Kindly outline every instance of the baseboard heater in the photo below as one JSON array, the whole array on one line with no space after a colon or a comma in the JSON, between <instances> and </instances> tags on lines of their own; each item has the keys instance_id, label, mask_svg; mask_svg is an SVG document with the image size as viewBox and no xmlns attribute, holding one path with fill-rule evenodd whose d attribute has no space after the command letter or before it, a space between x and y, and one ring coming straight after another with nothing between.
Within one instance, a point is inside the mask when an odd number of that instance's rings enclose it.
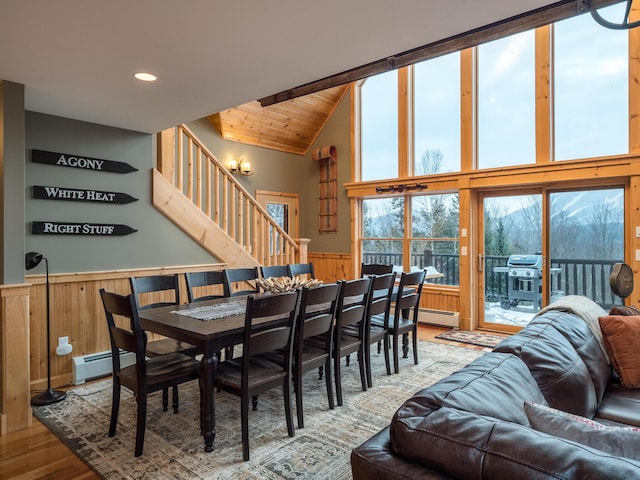
<instances>
[{"instance_id":1,"label":"baseboard heater","mask_svg":"<svg viewBox=\"0 0 640 480\"><path fill-rule=\"evenodd\" d=\"M110 350L81 356L73 357L73 376L75 385L82 384L89 380L109 375L112 373L112 354ZM120 358L121 366L125 367L135 363L135 354L131 352L120 351Z\"/></svg>"},{"instance_id":2,"label":"baseboard heater","mask_svg":"<svg viewBox=\"0 0 640 480\"><path fill-rule=\"evenodd\" d=\"M423 323L446 326L453 327L459 327L459 312L444 311L428 309L420 309L419 312L418 319L419 323Z\"/></svg>"}]
</instances>

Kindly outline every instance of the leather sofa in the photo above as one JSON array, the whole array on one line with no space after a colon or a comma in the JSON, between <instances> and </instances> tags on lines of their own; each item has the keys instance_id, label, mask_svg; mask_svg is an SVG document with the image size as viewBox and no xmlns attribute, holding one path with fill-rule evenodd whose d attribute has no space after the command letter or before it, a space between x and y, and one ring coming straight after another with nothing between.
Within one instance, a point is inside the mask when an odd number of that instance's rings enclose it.
<instances>
[{"instance_id":1,"label":"leather sofa","mask_svg":"<svg viewBox=\"0 0 640 480\"><path fill-rule=\"evenodd\" d=\"M397 410L389 426L352 451L351 462L354 479L543 479L640 479L640 462L534 429L524 409L525 402L547 406L612 426L640 426L640 389L625 389L617 381L604 348L584 319L572 313L550 309L533 319L528 326L470 364L446 378L416 393Z\"/></svg>"}]
</instances>

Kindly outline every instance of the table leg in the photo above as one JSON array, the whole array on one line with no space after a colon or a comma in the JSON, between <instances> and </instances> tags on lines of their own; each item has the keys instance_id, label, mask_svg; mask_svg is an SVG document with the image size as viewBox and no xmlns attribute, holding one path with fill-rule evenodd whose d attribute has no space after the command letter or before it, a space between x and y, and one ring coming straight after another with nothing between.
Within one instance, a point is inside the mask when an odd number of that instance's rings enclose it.
<instances>
[{"instance_id":1,"label":"table leg","mask_svg":"<svg viewBox=\"0 0 640 480\"><path fill-rule=\"evenodd\" d=\"M215 401L213 388L213 384L218 361L217 355L215 353L211 355L203 355L201 360L202 374L201 394L203 403L203 433L205 445L205 452L210 452L214 450L215 428Z\"/></svg>"}]
</instances>

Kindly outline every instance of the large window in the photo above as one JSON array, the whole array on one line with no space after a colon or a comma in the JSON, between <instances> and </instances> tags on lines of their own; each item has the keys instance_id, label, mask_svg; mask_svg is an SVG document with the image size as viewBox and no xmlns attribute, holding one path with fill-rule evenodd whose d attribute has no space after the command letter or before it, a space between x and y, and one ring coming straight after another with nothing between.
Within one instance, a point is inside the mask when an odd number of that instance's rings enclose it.
<instances>
[{"instance_id":1,"label":"large window","mask_svg":"<svg viewBox=\"0 0 640 480\"><path fill-rule=\"evenodd\" d=\"M607 29L600 26L587 14L554 24L554 46L555 160L563 160L594 157L628 153L628 32ZM621 18L626 3L603 9L603 15L614 15L610 18Z\"/></svg>"},{"instance_id":2,"label":"large window","mask_svg":"<svg viewBox=\"0 0 640 480\"><path fill-rule=\"evenodd\" d=\"M361 120L362 180L373 180L398 177L398 111L397 94L398 88L397 71L393 71L366 79L361 89L361 105L362 111Z\"/></svg>"},{"instance_id":3,"label":"large window","mask_svg":"<svg viewBox=\"0 0 640 480\"><path fill-rule=\"evenodd\" d=\"M420 175L460 171L460 53L454 53L416 64L414 68L414 175Z\"/></svg>"},{"instance_id":4,"label":"large window","mask_svg":"<svg viewBox=\"0 0 640 480\"><path fill-rule=\"evenodd\" d=\"M364 200L362 205L363 217L362 262L367 263L379 263L397 265L403 265L404 211L404 197L394 197L392 198L368 199Z\"/></svg>"},{"instance_id":5,"label":"large window","mask_svg":"<svg viewBox=\"0 0 640 480\"><path fill-rule=\"evenodd\" d=\"M533 30L481 45L478 50L478 168L486 168L535 163L535 36Z\"/></svg>"}]
</instances>

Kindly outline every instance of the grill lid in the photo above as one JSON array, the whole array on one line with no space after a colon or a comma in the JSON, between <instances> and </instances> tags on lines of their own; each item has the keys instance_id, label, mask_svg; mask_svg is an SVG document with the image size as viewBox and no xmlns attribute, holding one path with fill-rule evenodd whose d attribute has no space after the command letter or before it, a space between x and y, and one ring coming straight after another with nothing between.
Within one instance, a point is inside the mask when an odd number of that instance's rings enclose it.
<instances>
[{"instance_id":1,"label":"grill lid","mask_svg":"<svg viewBox=\"0 0 640 480\"><path fill-rule=\"evenodd\" d=\"M542 255L511 255L508 260L507 266L518 267L528 267L541 269L542 265Z\"/></svg>"}]
</instances>

